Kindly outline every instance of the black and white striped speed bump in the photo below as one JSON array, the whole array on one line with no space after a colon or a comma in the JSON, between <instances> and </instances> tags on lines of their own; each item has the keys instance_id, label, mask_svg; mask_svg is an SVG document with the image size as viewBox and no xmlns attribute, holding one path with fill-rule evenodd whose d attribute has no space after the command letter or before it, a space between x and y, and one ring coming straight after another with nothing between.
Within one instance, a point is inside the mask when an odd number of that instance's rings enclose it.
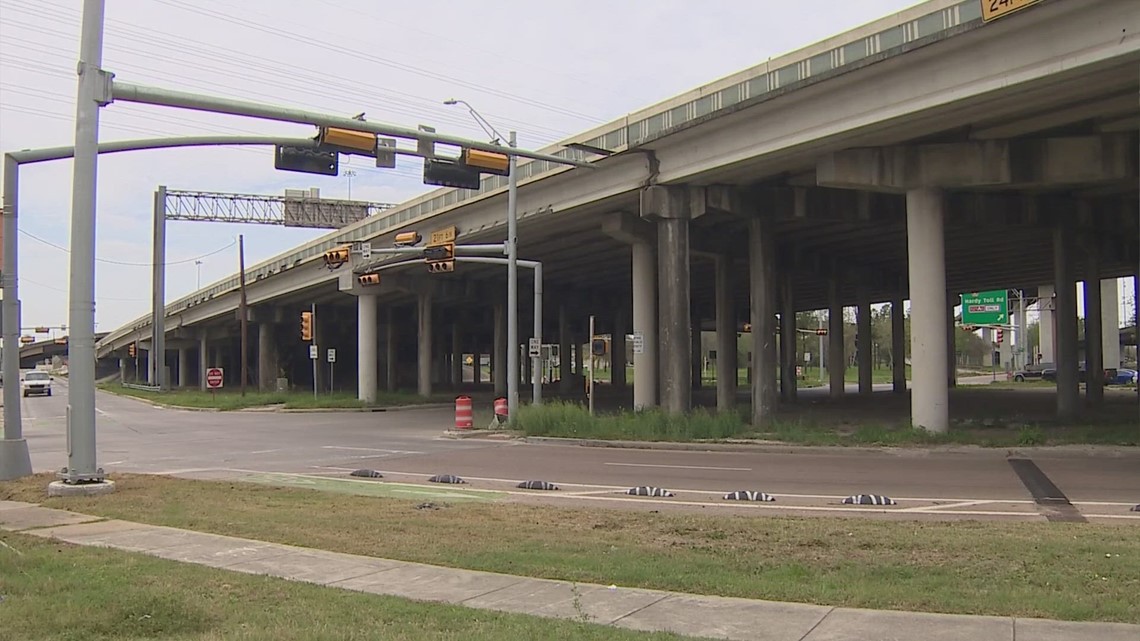
<instances>
[{"instance_id":1,"label":"black and white striped speed bump","mask_svg":"<svg viewBox=\"0 0 1140 641\"><path fill-rule=\"evenodd\" d=\"M888 497L879 495L864 495L863 494L850 496L842 500L842 503L846 505L897 505L896 501Z\"/></svg>"},{"instance_id":2,"label":"black and white striped speed bump","mask_svg":"<svg viewBox=\"0 0 1140 641\"><path fill-rule=\"evenodd\" d=\"M373 478L383 478L382 474L374 470L368 469L358 469L351 472L350 476L356 477Z\"/></svg>"},{"instance_id":3,"label":"black and white striped speed bump","mask_svg":"<svg viewBox=\"0 0 1140 641\"><path fill-rule=\"evenodd\" d=\"M429 482L451 484L463 484L467 482L457 476L449 474L443 474L441 475L436 475L429 478Z\"/></svg>"},{"instance_id":4,"label":"black and white striped speed bump","mask_svg":"<svg viewBox=\"0 0 1140 641\"><path fill-rule=\"evenodd\" d=\"M559 490L559 487L550 482L539 480L529 480L518 483L517 487L523 489L553 491Z\"/></svg>"},{"instance_id":5,"label":"black and white striped speed bump","mask_svg":"<svg viewBox=\"0 0 1140 641\"><path fill-rule=\"evenodd\" d=\"M741 490L724 495L723 500L754 501L772 502L776 499L767 493L759 491Z\"/></svg>"},{"instance_id":6,"label":"black and white striped speed bump","mask_svg":"<svg viewBox=\"0 0 1140 641\"><path fill-rule=\"evenodd\" d=\"M654 497L674 497L675 495L671 492L663 488L648 486L640 486L629 489L626 493L630 495Z\"/></svg>"}]
</instances>

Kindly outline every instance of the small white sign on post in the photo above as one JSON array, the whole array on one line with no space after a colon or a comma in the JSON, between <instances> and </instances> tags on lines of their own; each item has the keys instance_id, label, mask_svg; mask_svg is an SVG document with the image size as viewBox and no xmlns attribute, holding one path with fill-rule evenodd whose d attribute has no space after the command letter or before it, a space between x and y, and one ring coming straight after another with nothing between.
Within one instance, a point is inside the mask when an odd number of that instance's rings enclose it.
<instances>
[{"instance_id":1,"label":"small white sign on post","mask_svg":"<svg viewBox=\"0 0 1140 641\"><path fill-rule=\"evenodd\" d=\"M362 259L367 260L371 259L372 253L372 246L371 242L365 242L361 243L361 255Z\"/></svg>"},{"instance_id":2,"label":"small white sign on post","mask_svg":"<svg viewBox=\"0 0 1140 641\"><path fill-rule=\"evenodd\" d=\"M318 345L309 345L309 356L311 360L317 360L319 357Z\"/></svg>"},{"instance_id":3,"label":"small white sign on post","mask_svg":"<svg viewBox=\"0 0 1140 641\"><path fill-rule=\"evenodd\" d=\"M639 332L632 333L633 354L643 354L645 351L645 346L644 335Z\"/></svg>"},{"instance_id":4,"label":"small white sign on post","mask_svg":"<svg viewBox=\"0 0 1140 641\"><path fill-rule=\"evenodd\" d=\"M333 348L329 348L327 351L327 362L332 363L336 363L336 350Z\"/></svg>"},{"instance_id":5,"label":"small white sign on post","mask_svg":"<svg viewBox=\"0 0 1140 641\"><path fill-rule=\"evenodd\" d=\"M805 352L804 357L804 362L806 363L810 363L811 361L812 354L809 352Z\"/></svg>"},{"instance_id":6,"label":"small white sign on post","mask_svg":"<svg viewBox=\"0 0 1140 641\"><path fill-rule=\"evenodd\" d=\"M541 339L537 337L530 337L528 344L528 354L530 358L539 358L541 355Z\"/></svg>"}]
</instances>

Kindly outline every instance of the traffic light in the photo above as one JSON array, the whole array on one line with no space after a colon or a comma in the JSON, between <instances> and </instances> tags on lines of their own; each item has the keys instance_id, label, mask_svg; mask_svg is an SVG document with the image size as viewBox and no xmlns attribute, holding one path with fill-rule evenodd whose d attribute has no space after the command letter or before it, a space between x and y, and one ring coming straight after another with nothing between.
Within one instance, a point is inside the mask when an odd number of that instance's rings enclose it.
<instances>
[{"instance_id":1,"label":"traffic light","mask_svg":"<svg viewBox=\"0 0 1140 641\"><path fill-rule=\"evenodd\" d=\"M975 325L969 325L963 324L961 327L962 330L966 332L974 332L979 328Z\"/></svg>"},{"instance_id":2,"label":"traffic light","mask_svg":"<svg viewBox=\"0 0 1140 641\"><path fill-rule=\"evenodd\" d=\"M429 273L437 273L454 272L455 268L455 244L452 242L431 246L424 249L424 257L427 264Z\"/></svg>"},{"instance_id":3,"label":"traffic light","mask_svg":"<svg viewBox=\"0 0 1140 641\"><path fill-rule=\"evenodd\" d=\"M314 149L277 145L275 149L275 169L333 176L339 175L339 158L336 151Z\"/></svg>"},{"instance_id":4,"label":"traffic light","mask_svg":"<svg viewBox=\"0 0 1140 641\"><path fill-rule=\"evenodd\" d=\"M422 240L422 236L416 231L399 232L395 237L394 244L397 247L408 247L418 245Z\"/></svg>"},{"instance_id":5,"label":"traffic light","mask_svg":"<svg viewBox=\"0 0 1140 641\"><path fill-rule=\"evenodd\" d=\"M137 350L136 345L133 341L128 347L128 354L130 358L135 358L137 355Z\"/></svg>"},{"instance_id":6,"label":"traffic light","mask_svg":"<svg viewBox=\"0 0 1140 641\"><path fill-rule=\"evenodd\" d=\"M377 136L372 133L332 127L321 127L318 137L319 144L323 147L330 147L340 152L370 156L375 156L377 144Z\"/></svg>"},{"instance_id":7,"label":"traffic light","mask_svg":"<svg viewBox=\"0 0 1140 641\"><path fill-rule=\"evenodd\" d=\"M303 341L311 341L313 336L312 317L312 311L301 311L300 327L301 337Z\"/></svg>"},{"instance_id":8,"label":"traffic light","mask_svg":"<svg viewBox=\"0 0 1140 641\"><path fill-rule=\"evenodd\" d=\"M473 149L463 149L462 161L467 167L483 173L505 176L509 175L509 155Z\"/></svg>"},{"instance_id":9,"label":"traffic light","mask_svg":"<svg viewBox=\"0 0 1140 641\"><path fill-rule=\"evenodd\" d=\"M358 278L359 283L364 286L370 286L379 285L381 281L381 275L376 273L361 274Z\"/></svg>"},{"instance_id":10,"label":"traffic light","mask_svg":"<svg viewBox=\"0 0 1140 641\"><path fill-rule=\"evenodd\" d=\"M744 323L743 328L743 333L750 333L752 329L752 327L751 323Z\"/></svg>"},{"instance_id":11,"label":"traffic light","mask_svg":"<svg viewBox=\"0 0 1140 641\"><path fill-rule=\"evenodd\" d=\"M826 328L818 328L814 330L814 332L817 336L827 336L828 334L828 329Z\"/></svg>"},{"instance_id":12,"label":"traffic light","mask_svg":"<svg viewBox=\"0 0 1140 641\"><path fill-rule=\"evenodd\" d=\"M442 159L425 159L424 166L423 180L424 184L473 190L479 189L481 185L479 171L468 167L454 160Z\"/></svg>"},{"instance_id":13,"label":"traffic light","mask_svg":"<svg viewBox=\"0 0 1140 641\"><path fill-rule=\"evenodd\" d=\"M1004 337L1004 330L1000 328L996 330L996 343L1000 344L1003 343Z\"/></svg>"},{"instance_id":14,"label":"traffic light","mask_svg":"<svg viewBox=\"0 0 1140 641\"><path fill-rule=\"evenodd\" d=\"M603 356L607 353L607 348L605 339L600 338L596 338L591 341L591 352L593 356Z\"/></svg>"},{"instance_id":15,"label":"traffic light","mask_svg":"<svg viewBox=\"0 0 1140 641\"><path fill-rule=\"evenodd\" d=\"M342 246L324 252L324 260L325 266L331 270L338 268L346 263L350 261L350 254L351 248L348 246Z\"/></svg>"}]
</instances>

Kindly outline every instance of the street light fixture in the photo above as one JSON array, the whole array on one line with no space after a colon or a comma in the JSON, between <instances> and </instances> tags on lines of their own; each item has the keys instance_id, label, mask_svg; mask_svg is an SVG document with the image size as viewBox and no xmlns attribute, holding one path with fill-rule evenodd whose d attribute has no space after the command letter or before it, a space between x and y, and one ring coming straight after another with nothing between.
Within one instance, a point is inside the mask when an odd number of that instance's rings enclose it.
<instances>
[{"instance_id":1,"label":"street light fixture","mask_svg":"<svg viewBox=\"0 0 1140 641\"><path fill-rule=\"evenodd\" d=\"M508 263L508 291L507 300L508 316L507 339L507 381L508 423L513 425L516 419L519 401L518 287L517 278L518 262L517 253L517 157L512 152L508 159L508 238L506 244ZM498 144L502 135L467 102L455 98L444 101L444 105L464 105L472 116L488 136L492 137L494 143ZM533 398L535 403L539 402L541 391L541 379L538 370L539 362L536 358L532 365L532 378L534 382ZM513 150L517 144L515 131L510 131L506 141ZM541 339L541 327L535 327L535 336Z\"/></svg>"}]
</instances>

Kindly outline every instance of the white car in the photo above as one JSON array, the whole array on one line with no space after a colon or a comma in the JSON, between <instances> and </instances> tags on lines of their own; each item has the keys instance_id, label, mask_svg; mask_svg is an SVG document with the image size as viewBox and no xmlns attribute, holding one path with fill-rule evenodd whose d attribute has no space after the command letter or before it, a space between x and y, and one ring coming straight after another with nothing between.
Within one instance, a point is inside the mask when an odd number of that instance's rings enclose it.
<instances>
[{"instance_id":1,"label":"white car","mask_svg":"<svg viewBox=\"0 0 1140 641\"><path fill-rule=\"evenodd\" d=\"M32 371L25 374L21 381L22 393L23 397L27 397L33 394L52 395L52 377L48 372Z\"/></svg>"}]
</instances>

